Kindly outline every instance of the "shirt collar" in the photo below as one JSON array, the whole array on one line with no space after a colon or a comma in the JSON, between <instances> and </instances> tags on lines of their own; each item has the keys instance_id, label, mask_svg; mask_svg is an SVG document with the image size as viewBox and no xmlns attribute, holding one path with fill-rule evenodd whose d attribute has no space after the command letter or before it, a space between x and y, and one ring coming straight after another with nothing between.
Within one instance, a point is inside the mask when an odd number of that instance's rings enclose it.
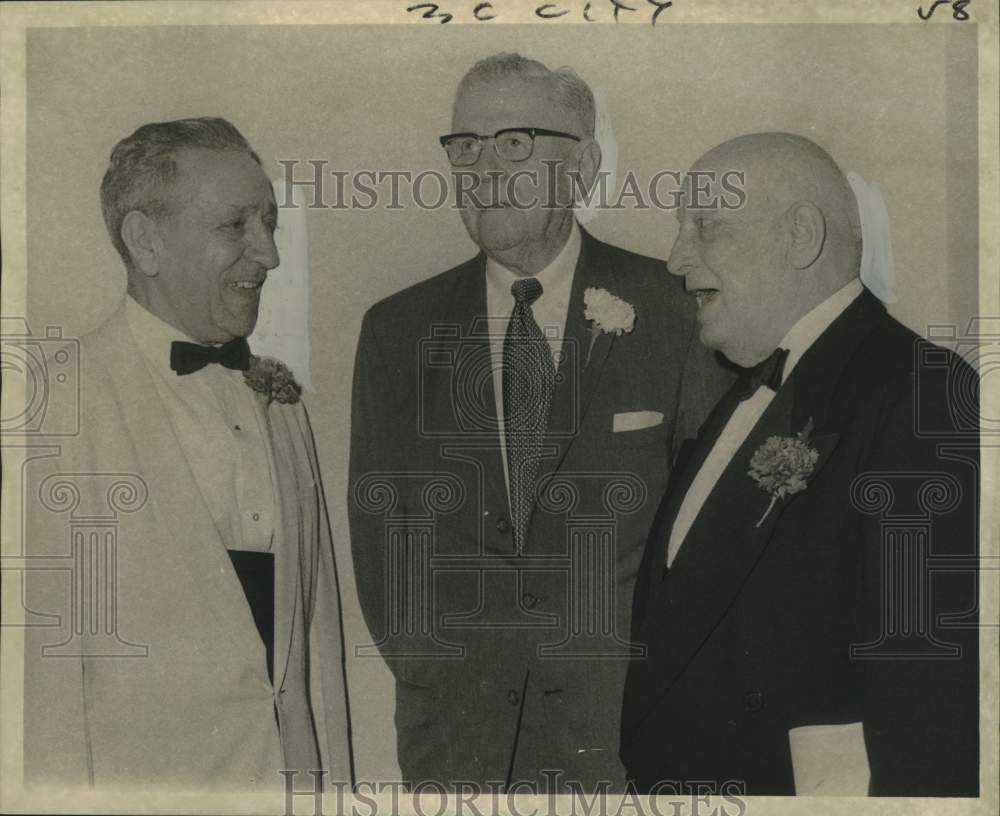
<instances>
[{"instance_id":1,"label":"shirt collar","mask_svg":"<svg viewBox=\"0 0 1000 816\"><path fill-rule=\"evenodd\" d=\"M130 296L125 297L125 314L131 332L142 355L157 371L165 376L170 383L180 379L170 367L171 343L178 341L202 345L178 329L167 323L149 311Z\"/></svg>"},{"instance_id":2,"label":"shirt collar","mask_svg":"<svg viewBox=\"0 0 1000 816\"><path fill-rule=\"evenodd\" d=\"M554 293L568 287L575 271L581 248L581 237L579 227L574 216L572 221L570 234L563 247L553 260L534 277L542 284L543 293ZM487 256L486 271L487 279L491 284L509 295L512 284L521 277Z\"/></svg>"},{"instance_id":3,"label":"shirt collar","mask_svg":"<svg viewBox=\"0 0 1000 816\"><path fill-rule=\"evenodd\" d=\"M863 286L859 278L854 278L799 319L786 334L778 346L787 349L789 353L783 370L782 383L786 381L800 358L827 329L863 291Z\"/></svg>"}]
</instances>

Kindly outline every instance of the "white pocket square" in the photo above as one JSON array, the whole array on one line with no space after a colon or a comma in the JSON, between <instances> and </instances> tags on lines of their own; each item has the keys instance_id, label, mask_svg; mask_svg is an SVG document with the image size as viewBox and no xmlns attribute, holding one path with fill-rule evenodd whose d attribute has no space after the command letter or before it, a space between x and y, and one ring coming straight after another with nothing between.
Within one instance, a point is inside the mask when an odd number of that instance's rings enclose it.
<instances>
[{"instance_id":1,"label":"white pocket square","mask_svg":"<svg viewBox=\"0 0 1000 816\"><path fill-rule=\"evenodd\" d=\"M656 411L634 411L628 412L616 413L613 418L613 432L615 433L638 430L659 425L663 422L664 415L660 412Z\"/></svg>"}]
</instances>

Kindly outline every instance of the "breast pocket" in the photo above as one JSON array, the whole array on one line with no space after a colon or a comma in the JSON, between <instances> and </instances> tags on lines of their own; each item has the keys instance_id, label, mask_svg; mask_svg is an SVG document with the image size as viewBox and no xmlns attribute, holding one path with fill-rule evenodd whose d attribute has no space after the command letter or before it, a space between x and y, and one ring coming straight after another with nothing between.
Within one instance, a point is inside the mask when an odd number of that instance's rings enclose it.
<instances>
[{"instance_id":1,"label":"breast pocket","mask_svg":"<svg viewBox=\"0 0 1000 816\"><path fill-rule=\"evenodd\" d=\"M612 432L606 435L604 441L605 446L614 449L648 449L652 452L666 452L669 441L669 428L665 422L654 426L632 430L623 430L616 432Z\"/></svg>"}]
</instances>

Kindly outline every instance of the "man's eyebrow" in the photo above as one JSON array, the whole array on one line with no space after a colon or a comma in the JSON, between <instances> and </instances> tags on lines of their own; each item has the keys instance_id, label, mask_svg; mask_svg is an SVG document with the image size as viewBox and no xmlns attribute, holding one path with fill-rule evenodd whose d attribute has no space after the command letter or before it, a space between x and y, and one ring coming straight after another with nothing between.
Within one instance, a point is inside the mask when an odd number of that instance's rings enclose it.
<instances>
[{"instance_id":1,"label":"man's eyebrow","mask_svg":"<svg viewBox=\"0 0 1000 816\"><path fill-rule=\"evenodd\" d=\"M230 203L222 205L217 214L225 218L243 215L247 213L251 209L245 205L241 205Z\"/></svg>"},{"instance_id":2,"label":"man's eyebrow","mask_svg":"<svg viewBox=\"0 0 1000 816\"><path fill-rule=\"evenodd\" d=\"M270 200L262 208L258 203L236 204L225 204L220 213L222 217L227 217L246 216L262 210L266 216L276 214L278 210L275 200Z\"/></svg>"}]
</instances>

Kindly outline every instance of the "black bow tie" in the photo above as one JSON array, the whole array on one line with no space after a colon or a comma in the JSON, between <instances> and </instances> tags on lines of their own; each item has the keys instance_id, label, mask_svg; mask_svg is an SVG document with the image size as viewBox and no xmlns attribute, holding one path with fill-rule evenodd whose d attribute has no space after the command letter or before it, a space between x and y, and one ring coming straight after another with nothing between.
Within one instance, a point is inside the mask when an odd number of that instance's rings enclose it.
<instances>
[{"instance_id":1,"label":"black bow tie","mask_svg":"<svg viewBox=\"0 0 1000 816\"><path fill-rule=\"evenodd\" d=\"M220 346L207 346L181 341L172 341L170 352L170 368L180 376L193 373L213 362L234 370L248 370L250 362L250 351L246 338L238 337Z\"/></svg>"},{"instance_id":2,"label":"black bow tie","mask_svg":"<svg viewBox=\"0 0 1000 816\"><path fill-rule=\"evenodd\" d=\"M750 398L761 386L765 386L776 392L781 386L785 362L789 353L787 349L777 348L769 357L751 368L742 370L737 381L738 396L741 401Z\"/></svg>"}]
</instances>

